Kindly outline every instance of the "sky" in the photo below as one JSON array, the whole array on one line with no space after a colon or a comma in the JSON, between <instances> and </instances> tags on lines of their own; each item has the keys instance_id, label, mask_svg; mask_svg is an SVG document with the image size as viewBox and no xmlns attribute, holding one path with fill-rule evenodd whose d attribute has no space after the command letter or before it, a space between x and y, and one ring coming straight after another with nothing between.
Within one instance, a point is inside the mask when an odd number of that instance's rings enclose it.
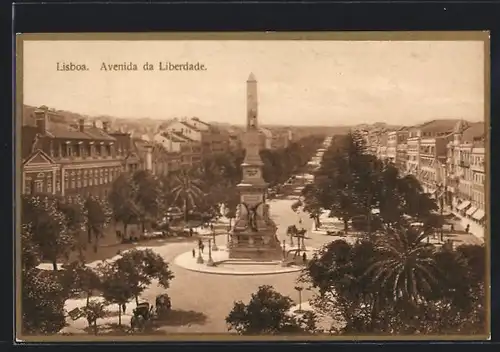
<instances>
[{"instance_id":1,"label":"sky","mask_svg":"<svg viewBox=\"0 0 500 352\"><path fill-rule=\"evenodd\" d=\"M482 41L210 41L166 40L162 41L25 41L23 59L23 94L24 104L36 106L45 105L58 110L66 110L91 116L106 115L125 118L167 119L186 116L196 116L204 120L244 125L246 117L246 80L252 71L258 82L259 120L261 124L300 125L326 125L330 126L380 122L409 125L442 118L461 118L473 121L484 120L484 50ZM206 67L206 71L142 71L143 64L148 62L158 66L159 61L177 63L201 63ZM121 64L130 62L137 64L139 71L101 71L101 64ZM56 71L58 62L85 64L90 70L81 72Z\"/></svg>"}]
</instances>

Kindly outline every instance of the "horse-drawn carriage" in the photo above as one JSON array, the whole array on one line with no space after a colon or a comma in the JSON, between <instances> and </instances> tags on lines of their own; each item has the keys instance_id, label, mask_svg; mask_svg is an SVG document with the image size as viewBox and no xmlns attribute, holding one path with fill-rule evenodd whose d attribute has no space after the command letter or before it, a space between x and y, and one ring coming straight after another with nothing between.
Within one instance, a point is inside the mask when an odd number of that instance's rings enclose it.
<instances>
[{"instance_id":1,"label":"horse-drawn carriage","mask_svg":"<svg viewBox=\"0 0 500 352\"><path fill-rule=\"evenodd\" d=\"M155 302L155 307L148 302L139 303L133 311L133 315L131 319L130 324L131 330L144 330L152 321L156 319L165 317L171 309L171 300L168 294L161 294L156 297Z\"/></svg>"}]
</instances>

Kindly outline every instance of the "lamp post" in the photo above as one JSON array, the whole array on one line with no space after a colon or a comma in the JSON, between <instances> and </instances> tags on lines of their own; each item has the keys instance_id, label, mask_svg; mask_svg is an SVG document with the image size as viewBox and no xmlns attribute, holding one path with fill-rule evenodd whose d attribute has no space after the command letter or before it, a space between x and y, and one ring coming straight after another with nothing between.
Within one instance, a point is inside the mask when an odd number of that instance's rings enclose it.
<instances>
[{"instance_id":1,"label":"lamp post","mask_svg":"<svg viewBox=\"0 0 500 352\"><path fill-rule=\"evenodd\" d=\"M294 312L301 313L302 313L302 295L303 287L299 286L297 286L296 285L295 290L297 290L299 298L299 308Z\"/></svg>"},{"instance_id":2,"label":"lamp post","mask_svg":"<svg viewBox=\"0 0 500 352\"><path fill-rule=\"evenodd\" d=\"M215 230L212 230L213 244L212 249L213 251L217 251L219 250L216 243L216 235Z\"/></svg>"},{"instance_id":3,"label":"lamp post","mask_svg":"<svg viewBox=\"0 0 500 352\"><path fill-rule=\"evenodd\" d=\"M199 244L198 248L198 252L197 263L199 264L203 264L204 262L203 258L201 254L201 247Z\"/></svg>"},{"instance_id":4,"label":"lamp post","mask_svg":"<svg viewBox=\"0 0 500 352\"><path fill-rule=\"evenodd\" d=\"M287 259L286 258L286 240L283 240L283 260Z\"/></svg>"},{"instance_id":5,"label":"lamp post","mask_svg":"<svg viewBox=\"0 0 500 352\"><path fill-rule=\"evenodd\" d=\"M301 237L302 243L302 250L305 251L306 251L305 241L305 237L306 231L303 231L303 233Z\"/></svg>"},{"instance_id":6,"label":"lamp post","mask_svg":"<svg viewBox=\"0 0 500 352\"><path fill-rule=\"evenodd\" d=\"M214 266L214 262L212 256L212 245L211 241L213 240L209 239L208 241L209 253L209 257L207 262L207 266Z\"/></svg>"}]
</instances>

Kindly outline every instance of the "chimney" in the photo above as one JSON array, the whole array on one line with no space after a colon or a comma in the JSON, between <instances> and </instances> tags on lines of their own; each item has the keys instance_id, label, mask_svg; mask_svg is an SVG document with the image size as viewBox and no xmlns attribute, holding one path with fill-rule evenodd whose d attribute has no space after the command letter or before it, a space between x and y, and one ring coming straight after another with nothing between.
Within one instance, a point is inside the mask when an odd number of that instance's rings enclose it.
<instances>
[{"instance_id":1,"label":"chimney","mask_svg":"<svg viewBox=\"0 0 500 352\"><path fill-rule=\"evenodd\" d=\"M82 118L81 117L78 121L78 125L79 129L80 132L84 132L85 128L85 120Z\"/></svg>"},{"instance_id":2,"label":"chimney","mask_svg":"<svg viewBox=\"0 0 500 352\"><path fill-rule=\"evenodd\" d=\"M109 122L107 121L105 121L101 124L103 124L103 131L107 133L109 130Z\"/></svg>"},{"instance_id":3,"label":"chimney","mask_svg":"<svg viewBox=\"0 0 500 352\"><path fill-rule=\"evenodd\" d=\"M35 113L35 118L36 126L38 130L38 134L39 133L43 135L46 134L47 129L48 125L48 119L47 112L43 110L37 109L39 110L35 110L34 115Z\"/></svg>"}]
</instances>

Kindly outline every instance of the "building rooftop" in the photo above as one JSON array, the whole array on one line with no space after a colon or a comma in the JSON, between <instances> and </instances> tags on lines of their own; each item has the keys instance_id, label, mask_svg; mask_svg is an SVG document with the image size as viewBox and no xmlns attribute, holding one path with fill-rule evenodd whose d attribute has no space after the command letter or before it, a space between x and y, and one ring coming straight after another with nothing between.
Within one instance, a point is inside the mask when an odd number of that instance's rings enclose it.
<instances>
[{"instance_id":1,"label":"building rooftop","mask_svg":"<svg viewBox=\"0 0 500 352\"><path fill-rule=\"evenodd\" d=\"M189 128L195 131L200 132L202 131L189 123L190 122L184 121L180 121L180 123Z\"/></svg>"},{"instance_id":2,"label":"building rooftop","mask_svg":"<svg viewBox=\"0 0 500 352\"><path fill-rule=\"evenodd\" d=\"M461 120L455 119L437 119L422 124L415 127L423 132L451 132L455 130L456 124Z\"/></svg>"},{"instance_id":3,"label":"building rooftop","mask_svg":"<svg viewBox=\"0 0 500 352\"><path fill-rule=\"evenodd\" d=\"M178 138L178 139L182 139L182 141L187 142L194 142L195 140L190 138L186 136L180 132L178 132L172 131L172 136L174 136Z\"/></svg>"},{"instance_id":4,"label":"building rooftop","mask_svg":"<svg viewBox=\"0 0 500 352\"><path fill-rule=\"evenodd\" d=\"M199 119L198 117L192 117L191 120L193 120L204 125L208 127L212 127L212 125Z\"/></svg>"},{"instance_id":5,"label":"building rooftop","mask_svg":"<svg viewBox=\"0 0 500 352\"><path fill-rule=\"evenodd\" d=\"M484 141L485 133L486 135L485 126L484 122L478 122L474 123L471 123L468 128L465 129L462 136L462 141L465 142L470 142L477 141L483 139Z\"/></svg>"}]
</instances>

